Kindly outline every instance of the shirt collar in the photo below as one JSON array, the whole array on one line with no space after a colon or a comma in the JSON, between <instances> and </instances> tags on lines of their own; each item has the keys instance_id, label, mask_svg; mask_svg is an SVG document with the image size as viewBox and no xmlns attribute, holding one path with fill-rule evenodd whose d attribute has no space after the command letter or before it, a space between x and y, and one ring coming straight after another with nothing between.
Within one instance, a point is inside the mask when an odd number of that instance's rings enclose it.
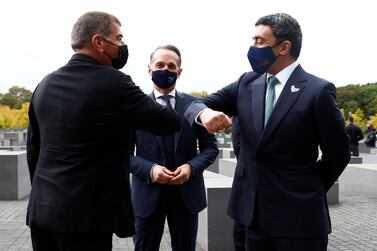
<instances>
[{"instance_id":1,"label":"shirt collar","mask_svg":"<svg viewBox=\"0 0 377 251\"><path fill-rule=\"evenodd\" d=\"M295 68L297 67L299 63L298 61L295 61L288 66L275 75L275 76L279 81L281 84L285 85ZM267 74L267 79L271 76L273 75L269 73L267 73Z\"/></svg>"},{"instance_id":2,"label":"shirt collar","mask_svg":"<svg viewBox=\"0 0 377 251\"><path fill-rule=\"evenodd\" d=\"M155 98L157 99L162 96L165 95L165 94L160 93L160 92L155 89L153 90ZM176 94L176 90L174 89L169 93L166 95L168 95L175 98Z\"/></svg>"}]
</instances>

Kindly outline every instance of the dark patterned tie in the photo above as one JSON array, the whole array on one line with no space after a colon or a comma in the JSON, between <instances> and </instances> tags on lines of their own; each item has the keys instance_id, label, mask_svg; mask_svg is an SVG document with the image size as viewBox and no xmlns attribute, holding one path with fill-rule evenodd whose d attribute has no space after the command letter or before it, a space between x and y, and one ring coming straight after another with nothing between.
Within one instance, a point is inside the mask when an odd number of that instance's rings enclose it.
<instances>
[{"instance_id":1,"label":"dark patterned tie","mask_svg":"<svg viewBox=\"0 0 377 251\"><path fill-rule=\"evenodd\" d=\"M162 136L162 140L164 149L165 157L165 161L166 161L165 165L169 170L174 171L175 169L175 162L174 158L175 152L175 134L173 133L174 134L170 134ZM159 97L165 101L167 106L171 107L173 109L171 104L170 99L174 97L168 95L164 95Z\"/></svg>"}]
</instances>

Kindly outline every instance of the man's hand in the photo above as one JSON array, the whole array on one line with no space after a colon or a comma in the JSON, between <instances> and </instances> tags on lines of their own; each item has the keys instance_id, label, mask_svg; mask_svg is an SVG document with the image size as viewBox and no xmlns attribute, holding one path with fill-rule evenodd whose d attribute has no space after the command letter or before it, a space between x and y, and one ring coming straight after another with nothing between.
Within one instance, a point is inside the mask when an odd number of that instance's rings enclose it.
<instances>
[{"instance_id":1,"label":"man's hand","mask_svg":"<svg viewBox=\"0 0 377 251\"><path fill-rule=\"evenodd\" d=\"M224 129L229 128L231 127L232 123L230 118L226 115L224 113L212 110L213 109L206 108L200 113L199 118L199 119L208 132L211 133L217 132Z\"/></svg>"},{"instance_id":2,"label":"man's hand","mask_svg":"<svg viewBox=\"0 0 377 251\"><path fill-rule=\"evenodd\" d=\"M181 185L188 181L191 175L192 171L192 167L188 164L184 164L180 166L175 170L174 175L175 177L170 180L169 184L174 185Z\"/></svg>"},{"instance_id":3,"label":"man's hand","mask_svg":"<svg viewBox=\"0 0 377 251\"><path fill-rule=\"evenodd\" d=\"M174 178L175 174L176 173L172 172L165 167L156 164L153 168L152 172L152 176L155 183L164 184L165 184L169 183L172 178Z\"/></svg>"}]
</instances>

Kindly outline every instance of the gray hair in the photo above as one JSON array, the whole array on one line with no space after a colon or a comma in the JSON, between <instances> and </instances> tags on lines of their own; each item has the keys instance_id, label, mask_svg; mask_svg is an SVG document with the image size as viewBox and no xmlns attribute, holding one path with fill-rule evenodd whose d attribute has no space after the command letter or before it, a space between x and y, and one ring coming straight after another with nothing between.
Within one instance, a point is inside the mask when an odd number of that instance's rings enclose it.
<instances>
[{"instance_id":1,"label":"gray hair","mask_svg":"<svg viewBox=\"0 0 377 251\"><path fill-rule=\"evenodd\" d=\"M181 58L181 54L179 50L176 46L172 45L168 44L170 45L161 45L159 46L151 53L150 58L150 62L152 62L152 60L156 51L160 49L164 49L172 51L178 55L179 59L178 65L180 68L182 60Z\"/></svg>"},{"instance_id":2,"label":"gray hair","mask_svg":"<svg viewBox=\"0 0 377 251\"><path fill-rule=\"evenodd\" d=\"M99 34L106 37L111 33L111 24L115 22L120 25L121 25L120 21L114 16L110 14L103 12L93 11L95 12L88 12L82 15L76 22L73 27L71 34L71 46L73 50L85 48L91 42L92 38L95 34Z\"/></svg>"},{"instance_id":3,"label":"gray hair","mask_svg":"<svg viewBox=\"0 0 377 251\"><path fill-rule=\"evenodd\" d=\"M300 26L298 22L294 18L287 14L283 13L276 13L259 18L255 24L255 26L262 25L266 25L270 27L275 37L276 37L277 43L284 42L282 41L287 40L291 42L292 46L290 51L290 55L295 59L299 57L301 49L302 43L302 34Z\"/></svg>"}]
</instances>

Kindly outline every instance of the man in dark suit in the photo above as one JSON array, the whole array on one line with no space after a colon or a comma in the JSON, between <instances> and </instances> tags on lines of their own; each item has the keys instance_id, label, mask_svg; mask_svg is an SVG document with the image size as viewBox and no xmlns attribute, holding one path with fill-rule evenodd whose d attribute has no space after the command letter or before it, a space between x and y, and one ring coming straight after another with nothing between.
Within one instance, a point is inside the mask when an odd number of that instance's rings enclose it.
<instances>
[{"instance_id":1,"label":"man in dark suit","mask_svg":"<svg viewBox=\"0 0 377 251\"><path fill-rule=\"evenodd\" d=\"M280 13L262 17L257 21L253 38L254 44L249 48L248 57L253 70L261 75L251 72L244 75L236 82L225 87L204 100L205 105L198 102L191 104L187 109L185 114L190 123L201 122L208 131L213 132L229 126L231 122L228 116L238 116L240 130L240 154L237 165L228 208L229 215L248 227L247 232L248 249L255 251L303 251L320 251L327 250L327 236L331 232L330 219L326 199L326 193L342 172L349 161L349 145L344 123L335 101L335 85L304 71L297 61L301 49L302 35L300 27L296 20L287 14ZM319 146L322 153L319 159Z\"/></svg>"},{"instance_id":2,"label":"man in dark suit","mask_svg":"<svg viewBox=\"0 0 377 251\"><path fill-rule=\"evenodd\" d=\"M376 130L373 126L372 124L368 123L367 126L367 133L365 143L367 147L373 147L374 149L376 142Z\"/></svg>"},{"instance_id":3,"label":"man in dark suit","mask_svg":"<svg viewBox=\"0 0 377 251\"><path fill-rule=\"evenodd\" d=\"M346 128L346 131L349 137L350 143L350 151L353 157L354 156L359 156L359 141L364 138L362 131L360 127L356 125L354 125L354 118L351 116L350 115L348 119L349 123Z\"/></svg>"},{"instance_id":4,"label":"man in dark suit","mask_svg":"<svg viewBox=\"0 0 377 251\"><path fill-rule=\"evenodd\" d=\"M245 227L243 224L236 220L234 220L233 223L233 239L235 251L245 251L246 246L246 242ZM240 151L240 132L237 115L236 116L232 118L231 134L233 149L237 160L238 160Z\"/></svg>"},{"instance_id":5,"label":"man in dark suit","mask_svg":"<svg viewBox=\"0 0 377 251\"><path fill-rule=\"evenodd\" d=\"M161 137L144 131L135 131L135 138L136 154L130 158L130 167L132 174L132 195L134 210L136 218L136 232L134 238L135 250L158 251L166 218L169 227L173 251L191 251L195 250L198 225L198 213L206 207L205 187L202 173L216 158L218 151L214 135L210 134L202 127L197 125L193 127L184 119L184 108L196 98L175 90L176 82L182 71L180 51L173 45L159 46L151 55L148 70L154 84L154 89L150 96L151 100L164 105L171 106L182 116L183 125L179 131L174 134Z\"/></svg>"},{"instance_id":6,"label":"man in dark suit","mask_svg":"<svg viewBox=\"0 0 377 251\"><path fill-rule=\"evenodd\" d=\"M72 47L75 53L67 64L44 78L39 84L33 94L29 112L30 121L28 130L27 155L32 186L27 213L27 223L30 227L33 249L39 251L70 251L97 250L106 251L112 249L112 236L115 232L120 238L134 235L134 217L132 209L129 176L129 153L131 129L135 128L155 133L172 133L180 129L180 117L171 109L155 103L134 84L129 76L118 70L125 65L128 55L127 47L122 40L119 20L111 14L100 12L88 12L81 16L74 25L71 39Z\"/></svg>"}]
</instances>

